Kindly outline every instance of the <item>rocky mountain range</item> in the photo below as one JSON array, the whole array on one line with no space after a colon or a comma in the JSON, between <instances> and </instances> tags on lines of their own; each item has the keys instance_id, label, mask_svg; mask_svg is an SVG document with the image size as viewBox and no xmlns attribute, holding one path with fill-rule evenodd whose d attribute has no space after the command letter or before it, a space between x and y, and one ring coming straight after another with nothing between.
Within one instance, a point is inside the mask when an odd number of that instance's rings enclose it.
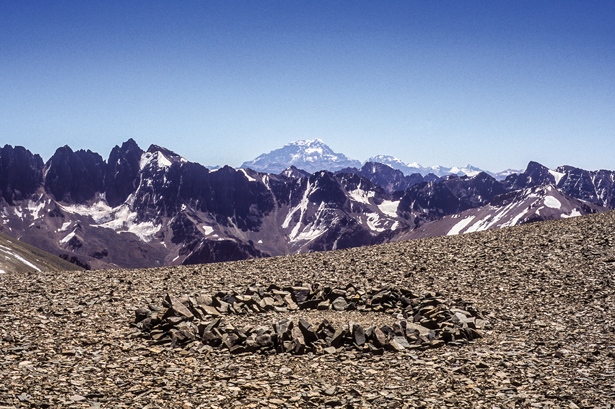
<instances>
[{"instance_id":1,"label":"rocky mountain range","mask_svg":"<svg viewBox=\"0 0 615 409\"><path fill-rule=\"evenodd\" d=\"M6 146L0 150L0 231L43 250L87 268L146 267L226 261L347 248L420 237L462 233L599 212L615 206L614 172L605 170L593 172L567 166L552 170L532 161L521 174L511 174L501 182L483 171L473 176L405 174L384 164L368 162L359 167L353 161L334 173L324 170L311 172L292 166L277 173L260 172L249 168L235 169L228 166L215 170L210 170L160 146L153 145L145 152L132 139L113 149L106 161L97 153L62 147L46 162L23 147Z\"/></svg>"},{"instance_id":2,"label":"rocky mountain range","mask_svg":"<svg viewBox=\"0 0 615 409\"><path fill-rule=\"evenodd\" d=\"M443 177L448 175L467 176L473 177L482 172L486 173L498 180L503 180L511 174L515 174L522 173L522 170L509 169L499 172L492 172L487 170L483 170L469 164L465 166L459 166L448 167L440 165L428 167L423 166L415 162L411 163L405 163L396 157L387 155L377 155L369 158L366 162L372 162L385 164L394 169L400 170L405 175L421 174L426 177L430 175L434 175L438 177Z\"/></svg>"},{"instance_id":3,"label":"rocky mountain range","mask_svg":"<svg viewBox=\"0 0 615 409\"><path fill-rule=\"evenodd\" d=\"M244 162L239 168L247 168L266 173L279 173L292 166L310 173L322 170L337 172L344 169L354 168L358 169L362 167L362 163L357 160L351 159L341 153L336 153L320 139L300 140L289 143L282 147L261 155L251 161ZM502 172L496 173L480 169L471 165L457 167L435 166L428 167L422 166L417 163L406 163L396 157L387 155L377 155L371 157L363 163L380 163L402 172L404 176L411 176L417 174L430 179L449 175L466 176L474 176L481 172L485 172L497 179L502 180L511 173L520 173L522 172L510 169Z\"/></svg>"}]
</instances>

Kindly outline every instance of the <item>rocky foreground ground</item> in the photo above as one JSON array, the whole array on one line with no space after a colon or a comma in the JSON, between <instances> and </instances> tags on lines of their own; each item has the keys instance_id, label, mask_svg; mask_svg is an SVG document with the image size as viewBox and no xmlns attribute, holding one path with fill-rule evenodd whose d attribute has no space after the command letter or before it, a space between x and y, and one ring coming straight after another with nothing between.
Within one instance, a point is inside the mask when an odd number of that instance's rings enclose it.
<instances>
[{"instance_id":1,"label":"rocky foreground ground","mask_svg":"<svg viewBox=\"0 0 615 409\"><path fill-rule=\"evenodd\" d=\"M615 212L458 236L435 238L338 251L222 264L154 269L0 275L0 408L42 407L101 408L331 407L486 408L615 408L615 318L614 314L615 256ZM264 308L248 307L248 300L237 314L219 313L229 305L203 309L181 325L201 325L199 335L220 314L219 336L229 329L263 328L283 321L328 322L335 328L401 328L395 323L413 324L423 316L415 318L401 297L379 307L366 300L381 289L401 288L425 305L433 298L451 310L441 310L450 317L460 311L471 311L482 338L445 343L423 333L424 338L397 346L340 344L331 348L325 339L299 349L268 349L211 347L198 339L177 339L179 333L144 332L134 324L154 312L166 313L170 301L206 300L206 294L251 294L259 287L280 291L277 306L261 298ZM297 309L289 297L283 305L284 287L338 288L349 301L343 308ZM363 291L365 301L350 309L348 305ZM451 331L461 324L453 318Z\"/></svg>"}]
</instances>

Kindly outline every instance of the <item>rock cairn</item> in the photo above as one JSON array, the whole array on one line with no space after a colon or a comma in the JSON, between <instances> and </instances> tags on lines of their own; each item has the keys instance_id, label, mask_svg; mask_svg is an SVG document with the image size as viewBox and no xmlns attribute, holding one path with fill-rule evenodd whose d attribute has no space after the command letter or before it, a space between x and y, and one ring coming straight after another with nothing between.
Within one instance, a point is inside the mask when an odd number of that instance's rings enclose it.
<instances>
[{"instance_id":1,"label":"rock cairn","mask_svg":"<svg viewBox=\"0 0 615 409\"><path fill-rule=\"evenodd\" d=\"M279 353L303 354L311 352L315 354L331 354L353 349L366 353L381 354L386 350L397 352L409 349L423 350L441 347L447 344L457 346L483 336L479 330L492 328L490 322L485 320L473 306L448 307L451 303L437 294L429 293L422 297L415 296L411 290L403 288L387 288L370 291L350 285L345 288L332 288L303 284L283 288L273 285L266 287L250 285L242 295L233 292L218 292L213 296L200 294L177 297L167 294L161 306L151 306L136 309L134 325L141 331L141 336L151 339L152 344L195 349L200 352L227 349L231 354L248 353L274 354ZM341 313L351 310L368 313L373 312L392 313L398 320L392 325L372 325L367 328L353 322L336 327L326 319L314 325L303 318L285 318L268 325L247 326L241 329L224 322L223 315L259 314L268 312L285 313L299 310L331 310Z\"/></svg>"}]
</instances>

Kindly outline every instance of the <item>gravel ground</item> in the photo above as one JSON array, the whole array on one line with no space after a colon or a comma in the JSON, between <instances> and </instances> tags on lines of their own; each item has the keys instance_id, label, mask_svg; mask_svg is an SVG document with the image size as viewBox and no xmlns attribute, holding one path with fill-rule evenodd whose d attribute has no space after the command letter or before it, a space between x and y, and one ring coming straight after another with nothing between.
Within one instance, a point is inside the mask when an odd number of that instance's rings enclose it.
<instances>
[{"instance_id":1,"label":"gravel ground","mask_svg":"<svg viewBox=\"0 0 615 409\"><path fill-rule=\"evenodd\" d=\"M170 268L51 273L9 274L0 275L0 408L44 407L97 408L333 407L486 408L615 408L615 327L613 286L615 282L615 212L464 235L411 241L347 250L230 263ZM442 297L472 305L493 324L493 330L483 331L484 337L462 346L386 353L380 356L351 351L334 354L279 355L231 354L217 350L205 353L153 345L135 334L134 311L141 306L162 304L163 296L241 290L252 284L296 285L305 282L340 288L352 282L364 288L405 287L418 294L437 293ZM365 326L396 321L383 313L320 311L295 311L284 316L305 317L312 322L325 318L342 324L353 320ZM270 323L281 318L276 313L224 318L238 325Z\"/></svg>"}]
</instances>

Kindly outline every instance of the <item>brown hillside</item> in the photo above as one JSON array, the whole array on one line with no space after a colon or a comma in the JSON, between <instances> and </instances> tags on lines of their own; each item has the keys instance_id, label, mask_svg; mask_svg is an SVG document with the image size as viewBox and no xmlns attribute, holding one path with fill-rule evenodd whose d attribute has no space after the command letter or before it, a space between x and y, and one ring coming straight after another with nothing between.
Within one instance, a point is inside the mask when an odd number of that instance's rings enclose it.
<instances>
[{"instance_id":1,"label":"brown hillside","mask_svg":"<svg viewBox=\"0 0 615 409\"><path fill-rule=\"evenodd\" d=\"M1 232L0 233L0 271L4 273L10 272L21 273L37 271L54 271L77 270L83 270L83 269L61 258L18 240Z\"/></svg>"}]
</instances>

